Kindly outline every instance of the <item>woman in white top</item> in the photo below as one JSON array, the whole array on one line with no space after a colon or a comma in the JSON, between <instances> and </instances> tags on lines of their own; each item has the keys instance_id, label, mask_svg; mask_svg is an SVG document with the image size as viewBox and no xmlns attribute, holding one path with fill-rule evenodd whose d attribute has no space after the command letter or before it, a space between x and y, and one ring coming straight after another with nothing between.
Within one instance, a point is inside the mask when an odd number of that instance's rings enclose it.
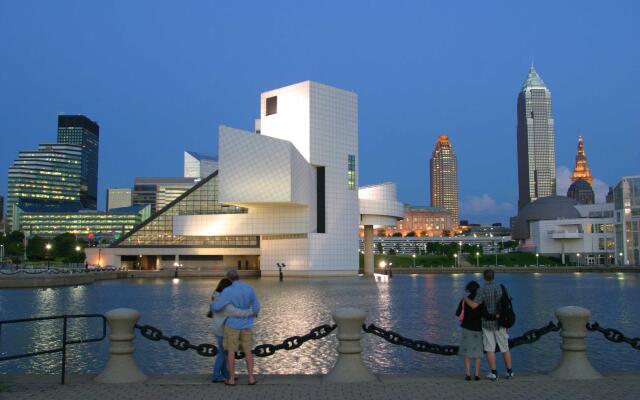
<instances>
[{"instance_id":1,"label":"woman in white top","mask_svg":"<svg viewBox=\"0 0 640 400\"><path fill-rule=\"evenodd\" d=\"M254 314L253 309L239 309L229 303L224 309L218 312L214 312L210 309L212 317L212 330L217 339L218 351L214 364L212 382L224 382L228 377L228 373L226 359L226 352L223 348L223 337L224 325L227 317L247 317ZM230 287L232 283L228 278L223 278L219 283L216 289L212 295L212 304L225 288Z\"/></svg>"}]
</instances>

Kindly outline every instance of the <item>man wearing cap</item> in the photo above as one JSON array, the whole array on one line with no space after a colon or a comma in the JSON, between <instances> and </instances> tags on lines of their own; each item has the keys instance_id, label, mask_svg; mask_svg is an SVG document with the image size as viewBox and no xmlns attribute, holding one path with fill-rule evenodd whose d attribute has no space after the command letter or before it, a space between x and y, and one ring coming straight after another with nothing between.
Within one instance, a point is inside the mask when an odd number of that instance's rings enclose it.
<instances>
[{"instance_id":1,"label":"man wearing cap","mask_svg":"<svg viewBox=\"0 0 640 400\"><path fill-rule=\"evenodd\" d=\"M250 286L240 281L237 270L233 269L229 269L226 276L233 284L226 288L212 305L213 311L219 311L229 304L241 309L253 309L254 315L246 317L228 317L225 323L224 330L223 344L224 348L227 352L227 360L229 377L224 384L233 386L236 384L235 373L235 352L241 349L245 354L248 376L248 384L253 386L257 382L253 373L252 337L252 330L255 318L258 314L260 310L260 304L258 300L254 289Z\"/></svg>"}]
</instances>

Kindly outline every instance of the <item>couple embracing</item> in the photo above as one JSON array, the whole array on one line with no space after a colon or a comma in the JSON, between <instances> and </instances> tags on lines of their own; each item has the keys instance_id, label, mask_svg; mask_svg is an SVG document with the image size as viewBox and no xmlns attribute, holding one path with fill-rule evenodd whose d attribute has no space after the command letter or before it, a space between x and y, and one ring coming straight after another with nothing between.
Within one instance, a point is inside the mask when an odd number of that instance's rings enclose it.
<instances>
[{"instance_id":1,"label":"couple embracing","mask_svg":"<svg viewBox=\"0 0 640 400\"><path fill-rule=\"evenodd\" d=\"M248 376L248 384L253 386L257 383L253 371L254 360L252 352L252 331L254 320L260 310L260 305L254 289L250 286L240 281L237 270L229 269L225 278L220 281L212 296L210 307L212 318L212 329L218 343L219 351L214 362L213 373L213 382L223 382L227 385L236 386L235 367L235 352L242 350L245 354Z\"/></svg>"}]
</instances>

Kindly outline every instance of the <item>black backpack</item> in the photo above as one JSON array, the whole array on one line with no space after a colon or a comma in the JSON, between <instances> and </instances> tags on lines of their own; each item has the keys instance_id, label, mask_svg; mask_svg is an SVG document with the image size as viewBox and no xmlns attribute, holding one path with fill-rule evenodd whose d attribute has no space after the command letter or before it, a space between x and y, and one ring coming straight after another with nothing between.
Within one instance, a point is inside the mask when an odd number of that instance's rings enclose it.
<instances>
[{"instance_id":1,"label":"black backpack","mask_svg":"<svg viewBox=\"0 0 640 400\"><path fill-rule=\"evenodd\" d=\"M514 326L516 320L516 316L513 307L512 300L507 291L505 286L501 284L502 294L500 301L499 301L497 313L498 315L498 323L500 326L508 329Z\"/></svg>"}]
</instances>

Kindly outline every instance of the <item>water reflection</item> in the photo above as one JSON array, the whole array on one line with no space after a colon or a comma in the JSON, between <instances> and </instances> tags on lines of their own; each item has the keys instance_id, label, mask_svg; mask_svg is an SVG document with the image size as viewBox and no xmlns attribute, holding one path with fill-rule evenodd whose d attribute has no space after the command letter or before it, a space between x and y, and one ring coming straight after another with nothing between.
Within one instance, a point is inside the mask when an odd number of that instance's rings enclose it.
<instances>
[{"instance_id":1,"label":"water reflection","mask_svg":"<svg viewBox=\"0 0 640 400\"><path fill-rule=\"evenodd\" d=\"M274 279L250 280L262 302L262 310L255 328L256 343L278 343L290 336L304 334L314 327L331 321L331 312L338 307L355 306L367 310L368 321L410 337L443 344L456 344L459 339L459 326L454 311L468 281L482 279L478 274L449 275L387 276L323 279L278 281ZM209 320L205 316L217 279L177 279L106 281L87 286L60 288L54 290L20 289L0 291L0 319L61 314L102 313L117 307L132 307L142 312L141 322L159 327L167 335L181 335L195 343L214 342ZM593 318L603 325L617 328L631 336L639 335L640 315L633 309L640 300L637 274L501 274L498 279L509 287L518 315L518 322L511 335L517 335L528 329L542 326L554 319L553 310L559 306L572 304L584 306L592 310ZM460 358L419 353L390 344L368 334L363 341L365 364L378 373L447 372L460 371ZM335 334L322 340L309 342L297 350L279 352L274 356L256 361L259 373L326 373L335 361ZM138 338L135 342L136 356L143 368L152 373L187 372L209 373L211 361L190 352L180 352L172 349L165 343ZM0 354L8 354L31 350L43 350L60 344L61 321L45 321L40 323L3 327L0 339ZM559 356L559 337L552 333L535 344L514 349L514 367L521 371L545 371L553 367ZM592 363L601 370L640 370L640 359L621 345L614 345L595 335L590 335L588 341ZM98 372L107 360L108 342L71 347L68 354L68 365L71 372ZM59 354L1 364L3 373L25 370L44 373L58 371ZM85 338L99 333L99 321L76 320L69 323L70 336Z\"/></svg>"}]
</instances>

